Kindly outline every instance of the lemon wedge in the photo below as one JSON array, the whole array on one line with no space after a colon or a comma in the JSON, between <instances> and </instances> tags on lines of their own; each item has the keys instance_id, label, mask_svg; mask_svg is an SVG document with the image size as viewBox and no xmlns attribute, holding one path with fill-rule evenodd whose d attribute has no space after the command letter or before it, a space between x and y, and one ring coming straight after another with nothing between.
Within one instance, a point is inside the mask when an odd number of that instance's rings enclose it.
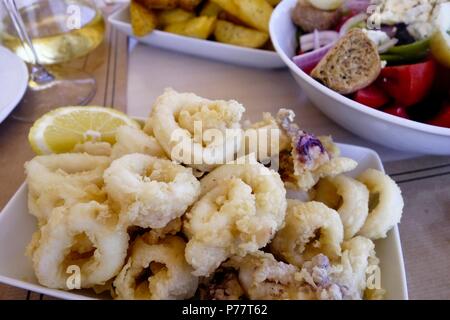
<instances>
[{"instance_id":1,"label":"lemon wedge","mask_svg":"<svg viewBox=\"0 0 450 320\"><path fill-rule=\"evenodd\" d=\"M91 106L75 106L71 107L64 107L56 109L44 115L36 121L30 130L28 137L32 149L38 154L45 154L71 152L76 144L88 141L115 143L115 136L117 127L124 125L140 128L139 124L123 113L113 109L103 107Z\"/></svg>"}]
</instances>

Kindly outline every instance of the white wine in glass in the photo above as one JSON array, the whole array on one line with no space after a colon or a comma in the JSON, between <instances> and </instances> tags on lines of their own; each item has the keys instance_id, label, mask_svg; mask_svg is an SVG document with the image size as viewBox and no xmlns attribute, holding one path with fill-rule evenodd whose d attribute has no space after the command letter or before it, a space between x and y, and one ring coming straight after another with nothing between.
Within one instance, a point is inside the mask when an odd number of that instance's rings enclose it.
<instances>
[{"instance_id":1,"label":"white wine in glass","mask_svg":"<svg viewBox=\"0 0 450 320\"><path fill-rule=\"evenodd\" d=\"M27 121L33 121L46 112L56 107L72 105L85 105L91 100L95 93L96 88L95 79L85 72L71 68L61 64L83 56L91 52L103 41L105 28L104 20L101 14L92 1L82 0L0 0L7 14L2 19L3 29L0 33L3 45L9 48L30 65L30 80L27 92L24 98L13 114L15 118Z\"/></svg>"}]
</instances>

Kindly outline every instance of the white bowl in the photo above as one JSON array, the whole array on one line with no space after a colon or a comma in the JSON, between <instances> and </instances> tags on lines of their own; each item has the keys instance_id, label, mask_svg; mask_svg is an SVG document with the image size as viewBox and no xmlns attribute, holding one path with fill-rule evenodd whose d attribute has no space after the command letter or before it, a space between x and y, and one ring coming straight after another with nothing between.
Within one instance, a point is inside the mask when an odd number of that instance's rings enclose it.
<instances>
[{"instance_id":1,"label":"white bowl","mask_svg":"<svg viewBox=\"0 0 450 320\"><path fill-rule=\"evenodd\" d=\"M26 64L16 55L6 48L0 46L0 88L1 92L0 97L0 123L7 118L7 117L19 103L26 91L28 83L28 70Z\"/></svg>"},{"instance_id":2,"label":"white bowl","mask_svg":"<svg viewBox=\"0 0 450 320\"><path fill-rule=\"evenodd\" d=\"M193 38L170 33L158 30L155 30L149 34L143 37L135 37L139 42L161 48L201 57L234 64L251 67L272 69L273 68L285 68L285 65L276 52L267 50L248 48L231 45L213 41ZM134 37L130 21L129 8L128 4L109 16L108 20L115 28L131 37Z\"/></svg>"},{"instance_id":3,"label":"white bowl","mask_svg":"<svg viewBox=\"0 0 450 320\"><path fill-rule=\"evenodd\" d=\"M297 0L283 0L275 9L272 15L270 23L270 34L274 47L284 62L288 66L293 77L309 98L319 109L331 119L348 130L370 141L398 150L425 154L450 155L450 129L425 124L401 118L370 108L337 93L318 82L305 73L292 61L296 48L296 28L291 19L291 11L295 7Z\"/></svg>"},{"instance_id":4,"label":"white bowl","mask_svg":"<svg viewBox=\"0 0 450 320\"><path fill-rule=\"evenodd\" d=\"M27 201L27 187L24 183L0 213L0 282L47 295L63 299L107 299L107 296L96 296L90 291L84 290L68 292L66 291L46 288L39 284L35 276L30 259L25 256L25 249L37 227L37 220L28 212ZM400 239L397 225L388 233L387 238L375 241L375 250L380 261L381 277L381 285L387 292L385 298L399 300L408 299L406 280ZM344 156L354 159L360 165L350 174L357 175L368 168L372 168L383 171L383 167L379 157L375 152L369 149L348 145L339 145Z\"/></svg>"}]
</instances>

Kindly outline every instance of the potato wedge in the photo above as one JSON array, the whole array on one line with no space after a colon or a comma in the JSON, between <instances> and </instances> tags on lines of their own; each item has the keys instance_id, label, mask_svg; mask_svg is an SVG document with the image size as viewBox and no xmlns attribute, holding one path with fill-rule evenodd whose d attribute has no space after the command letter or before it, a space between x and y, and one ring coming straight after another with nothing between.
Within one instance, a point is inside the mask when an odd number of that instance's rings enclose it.
<instances>
[{"instance_id":1,"label":"potato wedge","mask_svg":"<svg viewBox=\"0 0 450 320\"><path fill-rule=\"evenodd\" d=\"M144 6L149 9L173 9L177 7L179 0L135 0Z\"/></svg>"},{"instance_id":2,"label":"potato wedge","mask_svg":"<svg viewBox=\"0 0 450 320\"><path fill-rule=\"evenodd\" d=\"M201 0L179 0L179 5L182 9L190 11L194 11L198 5L203 1Z\"/></svg>"},{"instance_id":3,"label":"potato wedge","mask_svg":"<svg viewBox=\"0 0 450 320\"><path fill-rule=\"evenodd\" d=\"M238 16L239 12L239 9L234 0L211 0L211 2L216 4L218 5L224 10L231 14L231 15Z\"/></svg>"},{"instance_id":4,"label":"potato wedge","mask_svg":"<svg viewBox=\"0 0 450 320\"><path fill-rule=\"evenodd\" d=\"M181 22L169 25L164 28L164 31L195 38L206 39L214 32L216 21L216 17L212 17L200 16L202 17L197 17Z\"/></svg>"},{"instance_id":5,"label":"potato wedge","mask_svg":"<svg viewBox=\"0 0 450 320\"><path fill-rule=\"evenodd\" d=\"M255 30L241 26L236 25L230 22L222 20L218 20L214 34L217 41L234 45L252 48L259 48L263 46L269 39L269 35L265 32Z\"/></svg>"},{"instance_id":6,"label":"potato wedge","mask_svg":"<svg viewBox=\"0 0 450 320\"><path fill-rule=\"evenodd\" d=\"M157 13L158 21L159 25L164 27L168 25L183 22L188 20L194 17L194 13L187 11L184 10L180 8L176 8L178 9L164 10Z\"/></svg>"},{"instance_id":7,"label":"potato wedge","mask_svg":"<svg viewBox=\"0 0 450 320\"><path fill-rule=\"evenodd\" d=\"M270 19L273 9L271 5L265 0L233 0L238 9L237 17L244 22L250 26L258 30L268 32L269 30L269 23Z\"/></svg>"},{"instance_id":8,"label":"potato wedge","mask_svg":"<svg viewBox=\"0 0 450 320\"><path fill-rule=\"evenodd\" d=\"M217 17L222 10L222 8L217 4L211 1L207 1L200 12L199 16L204 16Z\"/></svg>"},{"instance_id":9,"label":"potato wedge","mask_svg":"<svg viewBox=\"0 0 450 320\"><path fill-rule=\"evenodd\" d=\"M133 0L132 0L130 5L130 9L131 23L134 35L140 37L147 35L155 29L157 25L157 19L156 14L139 3Z\"/></svg>"},{"instance_id":10,"label":"potato wedge","mask_svg":"<svg viewBox=\"0 0 450 320\"><path fill-rule=\"evenodd\" d=\"M271 5L265 0L210 0L220 6L231 15L236 17L250 27L252 27L258 30L268 32L269 30L269 23L270 19L273 9Z\"/></svg>"},{"instance_id":11,"label":"potato wedge","mask_svg":"<svg viewBox=\"0 0 450 320\"><path fill-rule=\"evenodd\" d=\"M231 14L224 10L222 10L219 14L217 18L220 20L224 20L230 22L234 24L239 25L246 27L248 27L248 25L242 21L237 17Z\"/></svg>"}]
</instances>

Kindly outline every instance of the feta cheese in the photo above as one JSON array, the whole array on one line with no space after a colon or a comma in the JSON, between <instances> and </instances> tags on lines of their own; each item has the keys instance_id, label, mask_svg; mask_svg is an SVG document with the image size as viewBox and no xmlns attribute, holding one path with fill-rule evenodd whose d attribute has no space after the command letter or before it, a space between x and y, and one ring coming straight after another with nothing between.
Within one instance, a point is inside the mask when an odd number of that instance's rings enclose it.
<instances>
[{"instance_id":1,"label":"feta cheese","mask_svg":"<svg viewBox=\"0 0 450 320\"><path fill-rule=\"evenodd\" d=\"M363 31L368 37L371 40L378 46L379 46L386 42L390 40L390 38L385 32L377 30L371 30L363 29Z\"/></svg>"},{"instance_id":2,"label":"feta cheese","mask_svg":"<svg viewBox=\"0 0 450 320\"><path fill-rule=\"evenodd\" d=\"M371 25L376 25L381 26L382 24L389 25L394 25L400 23L404 23L408 26L408 30L413 37L417 40L429 38L435 29L434 22L435 13L438 10L439 4L449 2L449 0L378 0L375 7L372 8L373 12L369 18Z\"/></svg>"}]
</instances>

